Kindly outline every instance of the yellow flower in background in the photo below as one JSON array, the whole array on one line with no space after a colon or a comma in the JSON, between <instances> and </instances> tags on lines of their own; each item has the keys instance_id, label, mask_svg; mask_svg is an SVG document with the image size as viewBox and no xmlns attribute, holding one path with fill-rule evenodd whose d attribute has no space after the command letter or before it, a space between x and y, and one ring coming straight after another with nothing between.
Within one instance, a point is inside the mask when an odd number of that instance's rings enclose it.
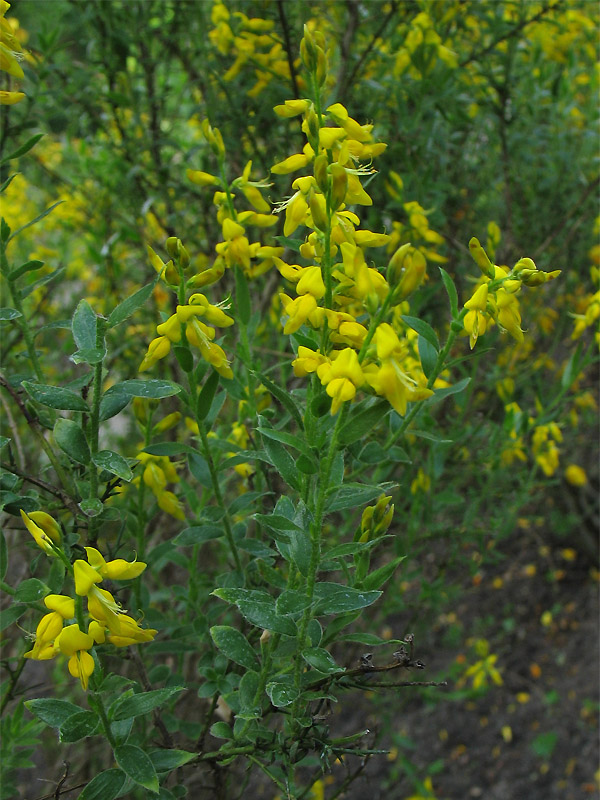
<instances>
[{"instance_id":1,"label":"yellow flower in background","mask_svg":"<svg viewBox=\"0 0 600 800\"><path fill-rule=\"evenodd\" d=\"M24 78L24 74L19 62L23 59L23 50L9 22L5 19L5 15L11 5L5 0L0 0L0 70L19 80ZM3 89L0 93L0 105L13 105L21 101L25 96L24 92Z\"/></svg>"},{"instance_id":2,"label":"yellow flower in background","mask_svg":"<svg viewBox=\"0 0 600 800\"><path fill-rule=\"evenodd\" d=\"M581 467L575 464L569 464L565 470L565 478L571 485L579 487L587 484L588 482L587 476L585 470Z\"/></svg>"}]
</instances>

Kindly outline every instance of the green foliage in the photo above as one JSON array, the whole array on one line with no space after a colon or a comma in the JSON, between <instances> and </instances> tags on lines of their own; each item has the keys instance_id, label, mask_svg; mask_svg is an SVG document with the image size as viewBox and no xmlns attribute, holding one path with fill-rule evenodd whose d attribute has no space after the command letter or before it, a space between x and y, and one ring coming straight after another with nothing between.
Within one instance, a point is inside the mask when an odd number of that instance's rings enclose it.
<instances>
[{"instance_id":1,"label":"green foliage","mask_svg":"<svg viewBox=\"0 0 600 800\"><path fill-rule=\"evenodd\" d=\"M273 782L281 797L317 797L323 776L338 758L363 764L380 753L363 729L340 732L327 709L350 692L435 692L449 678L448 698L461 703L502 683L500 660L481 638L467 667L417 680L419 641L452 600L454 578L501 558L503 539L552 503L561 492L577 496L572 529L582 528L594 500L588 463L593 417L594 322L598 317L594 187L597 10L584 3L459 2L361 3L116 2L28 4L16 8L31 47L25 66L26 100L11 108L1 134L3 214L1 229L3 372L0 385L7 423L2 437L0 573L10 605L0 613L9 652L3 689L3 797L15 792L15 771L29 768L43 722L76 751L72 786L88 780L79 798L175 797L218 774L222 796L238 797L252 774ZM31 677L32 658L57 697L18 699ZM401 768L422 796L434 796L430 776L421 781L405 756ZM530 747L550 760L558 739L542 732ZM397 619L416 621L417 638L388 626ZM594 557L584 533L574 545Z\"/></svg>"}]
</instances>

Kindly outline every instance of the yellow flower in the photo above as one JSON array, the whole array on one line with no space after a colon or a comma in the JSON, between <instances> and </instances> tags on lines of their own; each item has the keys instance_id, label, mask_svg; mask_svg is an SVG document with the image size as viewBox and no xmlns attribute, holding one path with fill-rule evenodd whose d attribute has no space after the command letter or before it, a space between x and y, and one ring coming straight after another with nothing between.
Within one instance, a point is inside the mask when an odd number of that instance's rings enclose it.
<instances>
[{"instance_id":1,"label":"yellow flower","mask_svg":"<svg viewBox=\"0 0 600 800\"><path fill-rule=\"evenodd\" d=\"M21 509L20 512L22 519L27 529L33 537L37 545L47 554L54 557L56 554L52 545L60 545L62 537L59 524L52 517L44 512L38 511L27 513Z\"/></svg>"},{"instance_id":2,"label":"yellow flower","mask_svg":"<svg viewBox=\"0 0 600 800\"><path fill-rule=\"evenodd\" d=\"M55 641L55 646L60 652L69 657L68 668L71 675L79 679L83 689L87 691L89 679L94 670L94 660L88 651L94 644L94 638L90 635L81 631L76 623L64 628Z\"/></svg>"},{"instance_id":3,"label":"yellow flower","mask_svg":"<svg viewBox=\"0 0 600 800\"><path fill-rule=\"evenodd\" d=\"M107 578L111 580L119 580L132 579L138 577L145 569L147 565L143 562L134 561L130 563L123 559L117 559L107 562L98 550L92 547L85 547L88 561L100 574L103 578Z\"/></svg>"},{"instance_id":4,"label":"yellow flower","mask_svg":"<svg viewBox=\"0 0 600 800\"><path fill-rule=\"evenodd\" d=\"M574 464L569 464L565 470L565 478L567 482L574 486L583 486L587 484L588 480L585 470L581 467Z\"/></svg>"},{"instance_id":5,"label":"yellow flower","mask_svg":"<svg viewBox=\"0 0 600 800\"><path fill-rule=\"evenodd\" d=\"M331 414L335 415L343 403L353 399L356 394L356 389L364 383L365 379L359 362L357 353L351 348L346 348L336 353L333 362L325 362L318 367L317 372L322 384L326 386L327 393L332 399Z\"/></svg>"}]
</instances>

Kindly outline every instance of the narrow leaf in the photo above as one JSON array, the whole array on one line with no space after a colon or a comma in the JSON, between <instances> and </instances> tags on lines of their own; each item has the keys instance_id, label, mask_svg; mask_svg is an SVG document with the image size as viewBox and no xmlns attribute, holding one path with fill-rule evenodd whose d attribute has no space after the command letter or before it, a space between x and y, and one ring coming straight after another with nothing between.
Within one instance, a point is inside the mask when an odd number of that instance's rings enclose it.
<instances>
[{"instance_id":1,"label":"narrow leaf","mask_svg":"<svg viewBox=\"0 0 600 800\"><path fill-rule=\"evenodd\" d=\"M427 322L418 318L406 315L402 315L401 319L410 327L418 333L431 344L437 354L440 349L439 341L436 333Z\"/></svg>"},{"instance_id":2,"label":"narrow leaf","mask_svg":"<svg viewBox=\"0 0 600 800\"><path fill-rule=\"evenodd\" d=\"M441 275L450 303L451 313L454 320L458 315L458 294L454 282L448 273L441 267L439 267Z\"/></svg>"},{"instance_id":3,"label":"narrow leaf","mask_svg":"<svg viewBox=\"0 0 600 800\"><path fill-rule=\"evenodd\" d=\"M144 305L152 293L157 281L156 280L137 291L132 295L120 303L111 313L108 318L107 328L111 328L117 326L131 316L140 308Z\"/></svg>"}]
</instances>

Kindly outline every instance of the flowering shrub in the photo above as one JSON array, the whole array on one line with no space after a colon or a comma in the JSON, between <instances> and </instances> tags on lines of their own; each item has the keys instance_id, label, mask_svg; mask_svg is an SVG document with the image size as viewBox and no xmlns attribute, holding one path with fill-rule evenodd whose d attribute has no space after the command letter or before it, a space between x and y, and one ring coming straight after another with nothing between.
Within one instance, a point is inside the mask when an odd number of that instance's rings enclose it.
<instances>
[{"instance_id":1,"label":"flowering shrub","mask_svg":"<svg viewBox=\"0 0 600 800\"><path fill-rule=\"evenodd\" d=\"M96 741L86 772L73 777L81 798L178 797L214 778L216 796L236 796L235 779L269 779L282 797L319 796L323 775L336 759L368 759L380 752L367 731L338 731L329 709L349 692L440 690L445 680L420 680L419 635L378 625L403 608L397 576L438 536L452 549L475 548L480 560L503 540L532 491L559 474L565 426L581 432L596 403L586 384L595 357L590 329L598 315L598 296L573 273L556 234L534 259L521 253L528 203L514 207L515 176L508 160L510 71L542 70L549 52L562 70L566 49L576 47L590 59L590 20L582 11L505 2L497 19L488 4L420 3L413 9L381 3L388 38L373 18L349 21L356 50L333 47L347 4L297 4L287 18L282 4L266 4L264 19L252 5L218 2L188 8L185 4L130 4L144 35L138 38L120 2L80 9L101 67L86 73L102 112L75 91L83 116L56 120L58 90L36 100L32 111L56 136L20 138L30 125L25 115L9 128L16 140L1 164L24 170L2 178L6 207L0 231L4 331L2 505L5 523L0 552L10 650L2 707L18 717L31 661L64 660L74 683L38 664L54 687L24 701L29 713L59 731L60 742ZM427 99L428 88L440 81L440 126L454 113L456 140L467 150L470 136L492 137L484 105L494 105L504 169L504 208L478 152L466 162L481 198L449 172L430 181L426 153L412 153L411 122L399 130L396 115ZM502 683L500 660L483 638L477 660L458 679L479 691ZM12 78L23 79L19 23L2 16L2 66ZM54 59L71 76L49 36L40 34L41 50L27 56L39 85L48 87ZM572 451L564 480L583 491L589 478ZM502 522L484 514L509 492L516 494ZM60 184L60 199L40 213L47 189L42 173ZM187 47L199 24L209 31L198 39L202 71ZM582 72L578 90L576 109L592 103ZM586 137L583 110L572 118L576 139ZM10 105L30 95L8 89L0 99ZM187 92L186 117L176 114L176 99ZM119 48L119 30L131 35L131 50ZM158 45L180 66L170 74ZM517 47L528 26L534 48ZM369 86L386 102L371 104ZM556 395L538 389L550 380ZM586 251L572 242L574 259Z\"/></svg>"}]
</instances>

